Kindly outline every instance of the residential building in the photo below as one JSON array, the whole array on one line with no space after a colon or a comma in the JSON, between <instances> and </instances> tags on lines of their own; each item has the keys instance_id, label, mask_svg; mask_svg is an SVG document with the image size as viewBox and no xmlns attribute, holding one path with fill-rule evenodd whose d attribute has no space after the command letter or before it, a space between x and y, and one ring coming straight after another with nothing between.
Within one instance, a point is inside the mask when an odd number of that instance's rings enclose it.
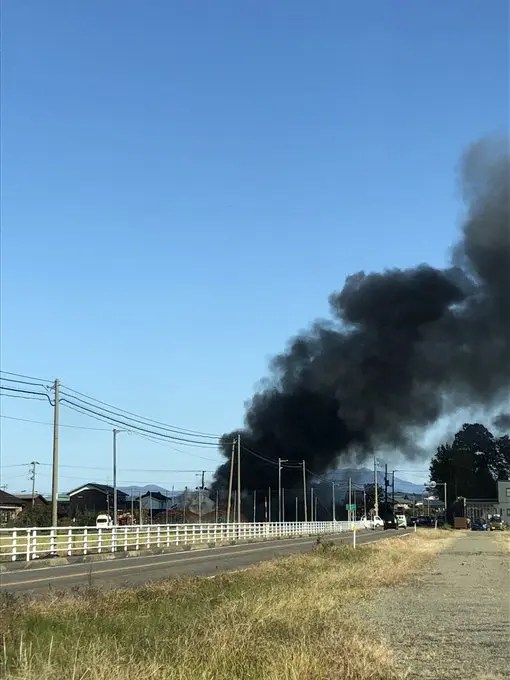
<instances>
[{"instance_id":1,"label":"residential building","mask_svg":"<svg viewBox=\"0 0 510 680\"><path fill-rule=\"evenodd\" d=\"M25 503L17 497L2 490L0 490L0 525L3 525L10 521L14 520L18 514L22 512Z\"/></svg>"},{"instance_id":2,"label":"residential building","mask_svg":"<svg viewBox=\"0 0 510 680\"><path fill-rule=\"evenodd\" d=\"M114 490L111 486L95 483L88 483L68 492L69 500L69 515L74 518L77 514L82 513L100 514L103 513L112 514L114 505ZM127 494L121 490L117 490L117 502L118 510L126 509L126 504Z\"/></svg>"},{"instance_id":3,"label":"residential building","mask_svg":"<svg viewBox=\"0 0 510 680\"><path fill-rule=\"evenodd\" d=\"M39 507L46 507L49 505L49 501L41 494L34 494L33 499L33 505ZM32 493L21 493L19 494L15 494L16 497L22 501L23 501L24 507L30 507L32 504Z\"/></svg>"},{"instance_id":4,"label":"residential building","mask_svg":"<svg viewBox=\"0 0 510 680\"><path fill-rule=\"evenodd\" d=\"M504 522L510 523L510 480L499 480L497 484L498 486L498 514L500 514Z\"/></svg>"},{"instance_id":5,"label":"residential building","mask_svg":"<svg viewBox=\"0 0 510 680\"><path fill-rule=\"evenodd\" d=\"M475 499L465 498L465 515L472 520L479 518L487 519L490 516L498 513L498 499Z\"/></svg>"}]
</instances>

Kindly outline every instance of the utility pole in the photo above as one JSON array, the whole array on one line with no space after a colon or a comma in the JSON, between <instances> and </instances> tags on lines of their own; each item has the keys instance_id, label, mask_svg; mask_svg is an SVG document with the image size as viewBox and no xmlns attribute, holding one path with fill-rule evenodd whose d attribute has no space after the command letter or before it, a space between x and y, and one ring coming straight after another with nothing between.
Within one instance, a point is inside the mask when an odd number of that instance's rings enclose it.
<instances>
[{"instance_id":1,"label":"utility pole","mask_svg":"<svg viewBox=\"0 0 510 680\"><path fill-rule=\"evenodd\" d=\"M142 496L141 489L139 489L139 525L142 525L143 523L143 511Z\"/></svg>"},{"instance_id":2,"label":"utility pole","mask_svg":"<svg viewBox=\"0 0 510 680\"><path fill-rule=\"evenodd\" d=\"M387 464L385 464L385 474L384 478L385 490L385 509L387 512L388 504L388 486L389 484L387 470Z\"/></svg>"},{"instance_id":3,"label":"utility pole","mask_svg":"<svg viewBox=\"0 0 510 680\"><path fill-rule=\"evenodd\" d=\"M314 489L315 488L311 487L310 494L311 500L310 500L311 520L313 523L314 519Z\"/></svg>"},{"instance_id":4,"label":"utility pole","mask_svg":"<svg viewBox=\"0 0 510 680\"><path fill-rule=\"evenodd\" d=\"M349 498L349 502L348 519L349 523L352 519L352 512L351 508L352 500L352 480L350 476L349 479L349 492L348 490Z\"/></svg>"},{"instance_id":5,"label":"utility pole","mask_svg":"<svg viewBox=\"0 0 510 680\"><path fill-rule=\"evenodd\" d=\"M271 502L272 494L271 487L269 487L268 490L268 506L269 522L273 521L272 520L271 507Z\"/></svg>"},{"instance_id":6,"label":"utility pole","mask_svg":"<svg viewBox=\"0 0 510 680\"><path fill-rule=\"evenodd\" d=\"M241 457L241 438L239 433L237 439L237 520L240 525L241 521L241 471L240 467Z\"/></svg>"},{"instance_id":7,"label":"utility pole","mask_svg":"<svg viewBox=\"0 0 510 680\"><path fill-rule=\"evenodd\" d=\"M378 516L379 514L378 497L378 491L377 460L375 456L374 457L374 491L375 495L374 510L374 516Z\"/></svg>"},{"instance_id":8,"label":"utility pole","mask_svg":"<svg viewBox=\"0 0 510 680\"><path fill-rule=\"evenodd\" d=\"M278 458L278 498L279 506L278 517L278 521L281 522L282 520L282 464L289 461L285 459Z\"/></svg>"},{"instance_id":9,"label":"utility pole","mask_svg":"<svg viewBox=\"0 0 510 680\"><path fill-rule=\"evenodd\" d=\"M149 508L150 522L151 526L153 522L153 516L152 497L152 493L150 489L149 492Z\"/></svg>"},{"instance_id":10,"label":"utility pole","mask_svg":"<svg viewBox=\"0 0 510 680\"><path fill-rule=\"evenodd\" d=\"M395 501L395 470L393 470L392 473L392 511L394 511Z\"/></svg>"},{"instance_id":11,"label":"utility pole","mask_svg":"<svg viewBox=\"0 0 510 680\"><path fill-rule=\"evenodd\" d=\"M235 444L235 440L233 440L232 443L231 458L231 462L229 480L228 500L227 505L227 517L226 519L227 523L230 523L230 516L232 496L233 476L234 464Z\"/></svg>"},{"instance_id":12,"label":"utility pole","mask_svg":"<svg viewBox=\"0 0 510 680\"><path fill-rule=\"evenodd\" d=\"M133 493L134 491L132 486L131 491L131 524L134 524L134 498Z\"/></svg>"},{"instance_id":13,"label":"utility pole","mask_svg":"<svg viewBox=\"0 0 510 680\"><path fill-rule=\"evenodd\" d=\"M282 522L285 522L285 490L286 489L282 488Z\"/></svg>"},{"instance_id":14,"label":"utility pole","mask_svg":"<svg viewBox=\"0 0 510 680\"><path fill-rule=\"evenodd\" d=\"M304 521L307 522L308 520L307 499L306 482L306 475L305 460L302 461L303 481L303 489L304 511Z\"/></svg>"},{"instance_id":15,"label":"utility pole","mask_svg":"<svg viewBox=\"0 0 510 680\"><path fill-rule=\"evenodd\" d=\"M117 500L117 476L116 453L116 439L118 430L113 428L113 496L113 522L114 526L117 526L117 517L118 513Z\"/></svg>"},{"instance_id":16,"label":"utility pole","mask_svg":"<svg viewBox=\"0 0 510 680\"><path fill-rule=\"evenodd\" d=\"M367 514L366 495L366 490L364 485L363 490L363 495L364 513L364 517L367 518Z\"/></svg>"},{"instance_id":17,"label":"utility pole","mask_svg":"<svg viewBox=\"0 0 510 680\"><path fill-rule=\"evenodd\" d=\"M202 522L202 489L203 488L199 487L198 492L198 507L199 515L198 519L200 525Z\"/></svg>"},{"instance_id":18,"label":"utility pole","mask_svg":"<svg viewBox=\"0 0 510 680\"><path fill-rule=\"evenodd\" d=\"M278 522L281 522L281 473L282 467L280 458L278 458Z\"/></svg>"},{"instance_id":19,"label":"utility pole","mask_svg":"<svg viewBox=\"0 0 510 680\"><path fill-rule=\"evenodd\" d=\"M257 493L256 488L253 493L253 521L255 524L256 520L256 497Z\"/></svg>"},{"instance_id":20,"label":"utility pole","mask_svg":"<svg viewBox=\"0 0 510 680\"><path fill-rule=\"evenodd\" d=\"M295 521L297 524L298 520L298 498L296 495L295 500Z\"/></svg>"},{"instance_id":21,"label":"utility pole","mask_svg":"<svg viewBox=\"0 0 510 680\"><path fill-rule=\"evenodd\" d=\"M315 496L315 510L314 514L315 520L317 523L317 519L318 511L317 513L318 507L318 498L319 497Z\"/></svg>"},{"instance_id":22,"label":"utility pole","mask_svg":"<svg viewBox=\"0 0 510 680\"><path fill-rule=\"evenodd\" d=\"M186 523L186 512L187 492L187 486L185 486L185 488L183 496L183 523Z\"/></svg>"},{"instance_id":23,"label":"utility pole","mask_svg":"<svg viewBox=\"0 0 510 680\"><path fill-rule=\"evenodd\" d=\"M335 482L332 482L332 521L334 522L336 521L336 517L335 498Z\"/></svg>"},{"instance_id":24,"label":"utility pole","mask_svg":"<svg viewBox=\"0 0 510 680\"><path fill-rule=\"evenodd\" d=\"M52 526L56 528L58 521L58 468L59 446L59 381L57 378L54 383L54 390L55 394L54 401L53 446L52 475Z\"/></svg>"},{"instance_id":25,"label":"utility pole","mask_svg":"<svg viewBox=\"0 0 510 680\"><path fill-rule=\"evenodd\" d=\"M36 465L39 465L39 462L35 461L33 461L29 464L31 465L31 470L30 479L32 483L31 504L33 509L35 503L35 493L36 471Z\"/></svg>"},{"instance_id":26,"label":"utility pole","mask_svg":"<svg viewBox=\"0 0 510 680\"><path fill-rule=\"evenodd\" d=\"M219 491L217 488L216 493L215 512L215 522L218 523L219 515Z\"/></svg>"}]
</instances>

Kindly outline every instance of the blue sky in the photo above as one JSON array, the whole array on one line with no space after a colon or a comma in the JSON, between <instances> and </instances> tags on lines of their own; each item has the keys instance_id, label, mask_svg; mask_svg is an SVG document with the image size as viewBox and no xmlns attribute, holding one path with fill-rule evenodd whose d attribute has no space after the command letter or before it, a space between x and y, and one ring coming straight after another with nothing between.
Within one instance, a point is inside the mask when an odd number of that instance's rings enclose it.
<instances>
[{"instance_id":1,"label":"blue sky","mask_svg":"<svg viewBox=\"0 0 510 680\"><path fill-rule=\"evenodd\" d=\"M502 0L328 2L219 0L215 3L115 0L60 1L12 0L2 4L2 370L54 379L117 406L187 428L219 433L242 424L244 403L266 371L268 358L283 348L291 335L328 311L327 298L354 271L446 261L462 216L457 173L459 155L470 142L486 134L506 132L508 122L508 4ZM2 398L2 481L11 491L27 488L26 461L51 462L51 426L10 419L51 421L51 408L43 402ZM188 448L177 451L125 434L119 441L119 483L195 484L193 472L142 473L135 470L213 470L219 457L214 451ZM65 491L88 479L110 481L111 432L62 428L60 488ZM101 428L101 424L62 408L62 423ZM37 487L41 492L50 489L50 466L40 465Z\"/></svg>"}]
</instances>

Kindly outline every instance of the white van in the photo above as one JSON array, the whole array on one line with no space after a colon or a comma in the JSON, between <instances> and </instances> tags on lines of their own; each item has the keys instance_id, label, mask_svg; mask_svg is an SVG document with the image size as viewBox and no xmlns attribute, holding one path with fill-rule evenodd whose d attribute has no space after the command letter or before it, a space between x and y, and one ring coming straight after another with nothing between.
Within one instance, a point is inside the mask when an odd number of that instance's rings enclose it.
<instances>
[{"instance_id":1,"label":"white van","mask_svg":"<svg viewBox=\"0 0 510 680\"><path fill-rule=\"evenodd\" d=\"M101 514L97 516L96 521L96 528L109 528L113 526L113 522L112 518L108 515L104 514Z\"/></svg>"},{"instance_id":2,"label":"white van","mask_svg":"<svg viewBox=\"0 0 510 680\"><path fill-rule=\"evenodd\" d=\"M396 516L398 528L399 527L407 528L407 519L405 514L399 514L397 515Z\"/></svg>"},{"instance_id":3,"label":"white van","mask_svg":"<svg viewBox=\"0 0 510 680\"><path fill-rule=\"evenodd\" d=\"M362 516L361 520L364 524L365 528L370 528L374 529L378 527L383 527L384 523L382 519L378 516L376 516L369 520L366 516Z\"/></svg>"}]
</instances>

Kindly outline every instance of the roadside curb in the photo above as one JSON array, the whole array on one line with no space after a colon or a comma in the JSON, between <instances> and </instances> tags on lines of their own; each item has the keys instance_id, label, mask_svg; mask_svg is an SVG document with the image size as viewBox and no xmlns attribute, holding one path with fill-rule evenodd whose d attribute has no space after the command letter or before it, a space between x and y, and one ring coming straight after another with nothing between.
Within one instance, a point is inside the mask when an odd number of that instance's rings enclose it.
<instances>
[{"instance_id":1,"label":"roadside curb","mask_svg":"<svg viewBox=\"0 0 510 680\"><path fill-rule=\"evenodd\" d=\"M125 560L130 558L145 557L168 554L180 554L197 550L221 548L237 545L261 544L271 542L270 537L259 540L248 539L231 542L219 542L213 545L201 544L186 544L156 547L149 549L145 549L110 552L71 556L50 556L34 559L28 562L24 558L13 562L0 564L0 573L7 573L24 570L39 569L118 560ZM351 531L334 534L322 534L318 536L322 539L338 541L342 543L353 539ZM298 538L316 538L316 535L287 536L273 539L277 541L290 540ZM362 530L357 530L364 534L369 532Z\"/></svg>"}]
</instances>

